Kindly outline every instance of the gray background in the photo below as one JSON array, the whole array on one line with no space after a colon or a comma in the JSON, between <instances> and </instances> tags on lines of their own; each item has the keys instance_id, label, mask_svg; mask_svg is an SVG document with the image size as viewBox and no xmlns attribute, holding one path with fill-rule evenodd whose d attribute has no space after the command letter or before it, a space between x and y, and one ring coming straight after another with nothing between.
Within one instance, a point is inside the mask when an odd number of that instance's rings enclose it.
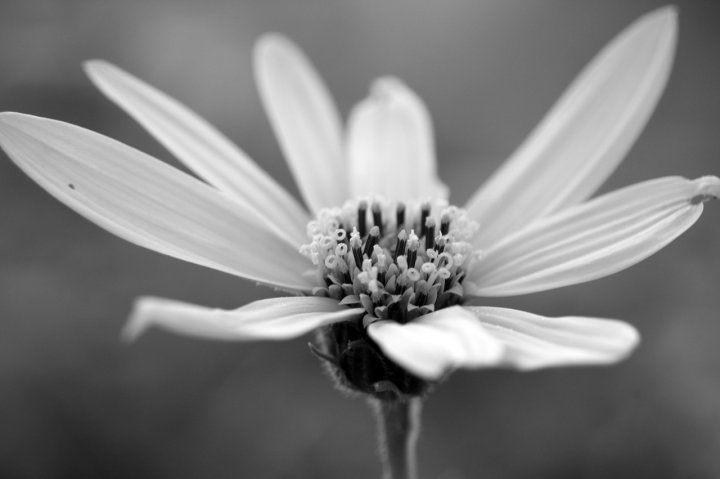
<instances>
[{"instance_id":1,"label":"gray background","mask_svg":"<svg viewBox=\"0 0 720 479\"><path fill-rule=\"evenodd\" d=\"M152 332L130 347L119 343L118 334L134 297L145 293L230 308L272 293L246 281L167 258L116 239L53 200L0 155L0 478L297 478L378 477L373 421L363 401L343 399L331 386L301 340L282 343L218 344ZM93 88L79 67L84 58L107 58L175 96L215 123L291 190L295 190L254 89L250 67L252 41L265 30L280 30L296 40L312 57L336 96L343 115L364 95L372 78L386 73L400 76L426 99L436 124L441 176L453 188L452 199L459 204L510 154L579 70L607 40L641 14L663 4L655 1L507 1L448 0L441 2L320 0L210 1L0 0L0 108L47 116L86 126L177 164L160 146ZM697 225L659 254L626 272L587 284L484 304L501 304L548 315L580 314L627 319L639 328L644 340L632 358L616 367L548 370L529 374L506 371L458 372L427 401L420 449L422 478L720 478L720 321L720 204L709 204ZM710 1L680 2L680 40L676 64L666 94L644 134L604 190L663 175L680 174L691 177L720 172L720 4Z\"/></svg>"}]
</instances>

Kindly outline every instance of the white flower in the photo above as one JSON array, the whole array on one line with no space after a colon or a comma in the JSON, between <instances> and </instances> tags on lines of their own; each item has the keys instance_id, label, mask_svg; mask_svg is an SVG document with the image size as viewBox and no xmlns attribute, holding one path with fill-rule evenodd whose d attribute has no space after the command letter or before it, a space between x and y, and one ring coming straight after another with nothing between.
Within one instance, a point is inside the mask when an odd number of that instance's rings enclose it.
<instances>
[{"instance_id":1,"label":"white flower","mask_svg":"<svg viewBox=\"0 0 720 479\"><path fill-rule=\"evenodd\" d=\"M433 380L453 369L501 366L526 369L563 365L612 363L625 357L638 342L638 333L628 324L613 320L579 317L548 318L506 308L462 306L466 298L525 294L591 280L622 270L661 249L697 221L706 200L720 196L720 179L710 176L692 180L676 177L653 179L588 200L618 165L648 120L668 78L676 41L676 11L666 7L643 17L618 36L587 67L513 156L460 209L446 205L448 189L438 180L430 118L420 98L397 79L383 78L374 83L370 97L354 107L345 131L325 85L301 51L285 37L267 34L257 44L255 65L260 94L302 196L312 215L236 146L180 103L108 63L93 60L86 65L90 79L206 182L197 179L125 145L74 125L15 113L0 114L0 143L13 161L52 195L95 223L125 239L170 256L227 272L292 293L286 297L260 300L229 312L158 298L139 298L125 334L134 338L151 324L205 338L234 340L289 339L327 325L349 324L389 359L419 378ZM436 234L422 235L427 215ZM357 223L358 211L365 207L369 223ZM370 242L357 261L352 248ZM396 252L398 240L413 241L414 254L406 244ZM378 223L378 231L360 231Z\"/></svg>"}]
</instances>

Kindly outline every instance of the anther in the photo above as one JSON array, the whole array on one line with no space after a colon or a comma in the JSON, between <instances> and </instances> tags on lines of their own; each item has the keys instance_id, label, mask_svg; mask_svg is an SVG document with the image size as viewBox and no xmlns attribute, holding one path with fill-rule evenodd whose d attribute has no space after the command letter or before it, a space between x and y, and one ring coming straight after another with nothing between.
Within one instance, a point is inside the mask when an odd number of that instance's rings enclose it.
<instances>
[{"instance_id":1,"label":"anther","mask_svg":"<svg viewBox=\"0 0 720 479\"><path fill-rule=\"evenodd\" d=\"M367 202L363 200L358 203L358 208L357 221L358 225L357 227L361 238L365 237L366 233L366 224Z\"/></svg>"},{"instance_id":2,"label":"anther","mask_svg":"<svg viewBox=\"0 0 720 479\"><path fill-rule=\"evenodd\" d=\"M358 235L353 234L351 237L350 243L356 267L361 269L362 265L362 248L361 250L362 242Z\"/></svg>"},{"instance_id":3,"label":"anther","mask_svg":"<svg viewBox=\"0 0 720 479\"><path fill-rule=\"evenodd\" d=\"M398 203L396 207L396 230L400 230L403 229L405 221L405 211L406 211L404 203Z\"/></svg>"},{"instance_id":4,"label":"anther","mask_svg":"<svg viewBox=\"0 0 720 479\"><path fill-rule=\"evenodd\" d=\"M380 230L377 226L373 226L370 230L370 232L366 241L363 253L369 257L370 257L374 246L378 242L380 234Z\"/></svg>"},{"instance_id":5,"label":"anther","mask_svg":"<svg viewBox=\"0 0 720 479\"><path fill-rule=\"evenodd\" d=\"M449 215L446 213L442 215L441 220L440 229L440 233L444 236L448 234L451 220Z\"/></svg>"},{"instance_id":6,"label":"anther","mask_svg":"<svg viewBox=\"0 0 720 479\"><path fill-rule=\"evenodd\" d=\"M408 241L407 262L409 268L413 268L417 259L417 255L418 241L412 241Z\"/></svg>"},{"instance_id":7,"label":"anther","mask_svg":"<svg viewBox=\"0 0 720 479\"><path fill-rule=\"evenodd\" d=\"M422 204L421 211L420 224L421 232L420 237L426 236L427 231L426 230L426 221L430 213L431 207L429 203Z\"/></svg>"},{"instance_id":8,"label":"anther","mask_svg":"<svg viewBox=\"0 0 720 479\"><path fill-rule=\"evenodd\" d=\"M444 236L438 235L435 239L435 245L434 247L435 251L440 252L444 251L445 246L446 242Z\"/></svg>"},{"instance_id":9,"label":"anther","mask_svg":"<svg viewBox=\"0 0 720 479\"><path fill-rule=\"evenodd\" d=\"M430 249L435 247L435 234L436 222L434 218L428 217L425 221L425 230L426 248Z\"/></svg>"},{"instance_id":10,"label":"anther","mask_svg":"<svg viewBox=\"0 0 720 479\"><path fill-rule=\"evenodd\" d=\"M403 255L396 257L396 262L399 269L403 272L407 270L408 268L407 257Z\"/></svg>"},{"instance_id":11,"label":"anther","mask_svg":"<svg viewBox=\"0 0 720 479\"><path fill-rule=\"evenodd\" d=\"M397 243L394 255L393 254L393 259L397 260L398 257L405 254L406 250L407 238L407 233L403 228L398 234L397 239Z\"/></svg>"},{"instance_id":12,"label":"anther","mask_svg":"<svg viewBox=\"0 0 720 479\"><path fill-rule=\"evenodd\" d=\"M378 227L380 236L382 236L382 214L380 204L376 202L377 203L373 203L371 208L373 220L374 225Z\"/></svg>"}]
</instances>

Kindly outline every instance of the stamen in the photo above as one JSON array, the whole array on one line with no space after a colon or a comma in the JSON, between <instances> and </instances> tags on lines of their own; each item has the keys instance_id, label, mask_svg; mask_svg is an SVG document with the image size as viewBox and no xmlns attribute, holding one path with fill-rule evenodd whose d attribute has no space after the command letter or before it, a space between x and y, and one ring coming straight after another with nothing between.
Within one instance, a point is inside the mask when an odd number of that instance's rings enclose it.
<instances>
[{"instance_id":1,"label":"stamen","mask_svg":"<svg viewBox=\"0 0 720 479\"><path fill-rule=\"evenodd\" d=\"M413 268L416 262L418 245L419 241L416 235L411 230L411 234L408 240L408 244L407 261L409 268Z\"/></svg>"},{"instance_id":2,"label":"stamen","mask_svg":"<svg viewBox=\"0 0 720 479\"><path fill-rule=\"evenodd\" d=\"M376 227L378 227L380 236L382 236L383 232L382 223L382 214L380 206L377 202L372 204L371 211L372 209L373 222Z\"/></svg>"},{"instance_id":3,"label":"stamen","mask_svg":"<svg viewBox=\"0 0 720 479\"><path fill-rule=\"evenodd\" d=\"M417 306L422 306L426 304L427 298L427 293L429 289L428 284L424 281L419 281L417 285L416 291L415 304Z\"/></svg>"},{"instance_id":4,"label":"stamen","mask_svg":"<svg viewBox=\"0 0 720 479\"><path fill-rule=\"evenodd\" d=\"M426 221L430 214L431 206L429 203L424 203L421 208L420 224L421 232L420 237L425 237L427 232L426 229Z\"/></svg>"},{"instance_id":5,"label":"stamen","mask_svg":"<svg viewBox=\"0 0 720 479\"><path fill-rule=\"evenodd\" d=\"M355 229L351 235L350 243L356 267L361 269L362 263L362 252L361 247L362 243L358 233Z\"/></svg>"},{"instance_id":6,"label":"stamen","mask_svg":"<svg viewBox=\"0 0 720 479\"><path fill-rule=\"evenodd\" d=\"M369 257L371 256L371 252L373 248L378 241L379 240L380 232L379 228L377 226L373 226L371 229L367 239L365 245L363 253Z\"/></svg>"},{"instance_id":7,"label":"stamen","mask_svg":"<svg viewBox=\"0 0 720 479\"><path fill-rule=\"evenodd\" d=\"M435 232L436 222L434 218L428 217L425 221L425 232L426 248L430 249L435 247Z\"/></svg>"},{"instance_id":8,"label":"stamen","mask_svg":"<svg viewBox=\"0 0 720 479\"><path fill-rule=\"evenodd\" d=\"M395 251L393 258L396 260L400 256L405 254L406 248L407 238L407 234L403 228L398 234L397 239L398 239Z\"/></svg>"},{"instance_id":9,"label":"stamen","mask_svg":"<svg viewBox=\"0 0 720 479\"><path fill-rule=\"evenodd\" d=\"M396 230L403 230L405 221L405 211L406 211L404 203L398 203L396 207Z\"/></svg>"},{"instance_id":10,"label":"stamen","mask_svg":"<svg viewBox=\"0 0 720 479\"><path fill-rule=\"evenodd\" d=\"M445 237L440 235L438 235L435 239L435 245L434 247L435 251L439 252L444 251L445 243L446 245Z\"/></svg>"},{"instance_id":11,"label":"stamen","mask_svg":"<svg viewBox=\"0 0 720 479\"><path fill-rule=\"evenodd\" d=\"M440 233L444 236L448 234L451 220L450 217L448 213L444 213L441 218Z\"/></svg>"},{"instance_id":12,"label":"stamen","mask_svg":"<svg viewBox=\"0 0 720 479\"><path fill-rule=\"evenodd\" d=\"M367 202L363 200L358 203L357 216L357 224L358 224L357 228L361 238L365 237L366 233L366 224Z\"/></svg>"},{"instance_id":13,"label":"stamen","mask_svg":"<svg viewBox=\"0 0 720 479\"><path fill-rule=\"evenodd\" d=\"M400 271L405 272L408 268L407 256L403 255L397 257L396 262Z\"/></svg>"}]
</instances>

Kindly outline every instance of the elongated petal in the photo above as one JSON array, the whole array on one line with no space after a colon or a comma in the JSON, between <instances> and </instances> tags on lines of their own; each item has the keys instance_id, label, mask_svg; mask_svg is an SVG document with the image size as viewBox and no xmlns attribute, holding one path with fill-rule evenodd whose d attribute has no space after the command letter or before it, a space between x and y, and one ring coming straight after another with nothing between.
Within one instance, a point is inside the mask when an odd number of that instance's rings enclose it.
<instances>
[{"instance_id":1,"label":"elongated petal","mask_svg":"<svg viewBox=\"0 0 720 479\"><path fill-rule=\"evenodd\" d=\"M608 364L623 360L635 347L639 341L639 334L630 324L615 320L580 317L563 317L551 318L511 309L488 307L468 307L481 321L484 330L504 346L501 364L515 369L528 370L558 366Z\"/></svg>"},{"instance_id":2,"label":"elongated petal","mask_svg":"<svg viewBox=\"0 0 720 479\"><path fill-rule=\"evenodd\" d=\"M290 239L296 247L305 241L305 229L309 216L292 196L253 162L247 155L210 124L189 109L172 98L111 64L103 61L89 61L85 66L88 75L98 88L140 123L179 159L200 176L221 190L235 197L238 201L260 213L259 217L269 224L270 228L283 233L283 237Z\"/></svg>"},{"instance_id":3,"label":"elongated petal","mask_svg":"<svg viewBox=\"0 0 720 479\"><path fill-rule=\"evenodd\" d=\"M362 316L365 311L361 308L352 309L338 305L337 301L328 298L314 297L283 297L256 301L234 310L220 310L163 298L145 297L137 299L123 335L127 340L134 340L149 327L156 326L181 334L209 339L238 341L255 340L283 340L298 337L321 326Z\"/></svg>"},{"instance_id":4,"label":"elongated petal","mask_svg":"<svg viewBox=\"0 0 720 479\"><path fill-rule=\"evenodd\" d=\"M289 290L309 290L313 283L301 275L309 266L297 251L274 234L260 227L244 207L218 190L168 165L114 140L76 126L52 120L14 113L2 113L0 117L0 143L13 161L46 190L69 207L109 231L131 242L180 259Z\"/></svg>"},{"instance_id":5,"label":"elongated petal","mask_svg":"<svg viewBox=\"0 0 720 479\"><path fill-rule=\"evenodd\" d=\"M350 186L354 197L377 194L391 200L410 200L442 197L447 199L448 191L437 177L434 141L431 121L426 107L420 98L400 81L394 78L383 78L375 81L371 89L370 96L355 107L350 116L348 130L348 158L350 165Z\"/></svg>"},{"instance_id":6,"label":"elongated petal","mask_svg":"<svg viewBox=\"0 0 720 479\"><path fill-rule=\"evenodd\" d=\"M632 265L651 255L672 241L695 222L703 210L703 202L720 196L720 178L709 176L690 181L680 177L667 177L636 184L613 192L555 214L533 224L487 251L472 269L465 284L468 294L486 296L502 296L529 293L587 281L614 273Z\"/></svg>"},{"instance_id":7,"label":"elongated petal","mask_svg":"<svg viewBox=\"0 0 720 479\"><path fill-rule=\"evenodd\" d=\"M320 208L341 205L347 198L347 173L342 148L342 127L339 114L326 86L310 62L295 44L279 34L268 34L260 38L255 50L255 73L260 95L270 120L300 191L308 206L315 212Z\"/></svg>"},{"instance_id":8,"label":"elongated petal","mask_svg":"<svg viewBox=\"0 0 720 479\"><path fill-rule=\"evenodd\" d=\"M591 196L623 159L651 115L669 76L677 35L677 16L674 7L665 7L640 18L617 37L587 66L529 137L503 166L485 183L467 203L470 215L482 225L476 244L480 247L491 247L499 238L538 218L582 201Z\"/></svg>"},{"instance_id":9,"label":"elongated petal","mask_svg":"<svg viewBox=\"0 0 720 479\"><path fill-rule=\"evenodd\" d=\"M463 307L455 306L422 316L406 324L402 324L388 320L383 320L372 323L368 328L368 334L379 346L385 355L403 368L419 377L430 380L438 379L451 370L459 367L476 368L496 365L502 358L502 345L486 332L474 314Z\"/></svg>"}]
</instances>

